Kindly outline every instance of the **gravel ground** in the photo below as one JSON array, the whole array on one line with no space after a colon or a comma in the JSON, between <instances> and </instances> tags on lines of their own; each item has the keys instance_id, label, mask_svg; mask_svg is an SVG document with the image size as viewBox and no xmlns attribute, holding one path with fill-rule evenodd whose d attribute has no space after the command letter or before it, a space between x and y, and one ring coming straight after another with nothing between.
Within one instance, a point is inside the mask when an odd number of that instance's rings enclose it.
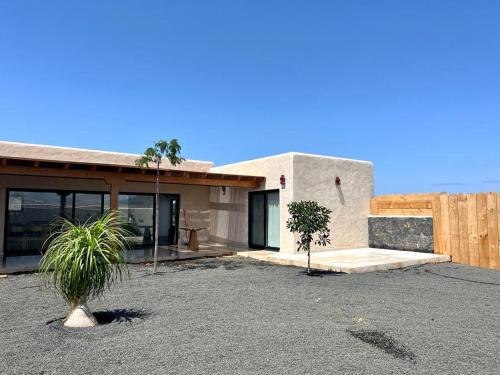
<instances>
[{"instance_id":1,"label":"gravel ground","mask_svg":"<svg viewBox=\"0 0 500 375\"><path fill-rule=\"evenodd\" d=\"M342 274L324 274L320 277L307 277L298 268L273 265L236 257L169 263L161 266L159 274L152 276L146 266L131 266L131 279L111 289L102 300L90 302L90 306L104 324L92 329L65 329L57 319L66 314L66 307L59 297L39 290L37 274L11 276L0 281L0 374L332 374L402 374L406 373L453 374L500 374L500 272L449 264L423 266L402 270L354 275Z\"/></svg>"}]
</instances>

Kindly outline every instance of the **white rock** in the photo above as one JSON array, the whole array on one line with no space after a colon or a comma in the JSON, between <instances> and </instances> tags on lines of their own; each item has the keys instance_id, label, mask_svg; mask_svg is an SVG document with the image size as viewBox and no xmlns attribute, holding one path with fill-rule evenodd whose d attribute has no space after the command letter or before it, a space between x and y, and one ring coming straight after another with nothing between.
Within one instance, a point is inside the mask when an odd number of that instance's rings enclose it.
<instances>
[{"instance_id":1,"label":"white rock","mask_svg":"<svg viewBox=\"0 0 500 375\"><path fill-rule=\"evenodd\" d=\"M87 305L78 305L69 315L64 322L64 326L69 327L76 327L80 328L87 327L93 327L99 325L95 317L90 310Z\"/></svg>"}]
</instances>

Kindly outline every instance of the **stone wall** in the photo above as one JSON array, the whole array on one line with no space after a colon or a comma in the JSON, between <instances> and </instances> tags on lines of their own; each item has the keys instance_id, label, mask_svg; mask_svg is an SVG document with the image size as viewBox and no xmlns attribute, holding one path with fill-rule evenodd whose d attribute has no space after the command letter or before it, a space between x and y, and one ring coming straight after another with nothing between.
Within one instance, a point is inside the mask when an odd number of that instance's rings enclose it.
<instances>
[{"instance_id":1,"label":"stone wall","mask_svg":"<svg viewBox=\"0 0 500 375\"><path fill-rule=\"evenodd\" d=\"M368 218L369 236L369 246L375 248L391 249L433 253L433 226L432 217L424 216L371 216Z\"/></svg>"}]
</instances>

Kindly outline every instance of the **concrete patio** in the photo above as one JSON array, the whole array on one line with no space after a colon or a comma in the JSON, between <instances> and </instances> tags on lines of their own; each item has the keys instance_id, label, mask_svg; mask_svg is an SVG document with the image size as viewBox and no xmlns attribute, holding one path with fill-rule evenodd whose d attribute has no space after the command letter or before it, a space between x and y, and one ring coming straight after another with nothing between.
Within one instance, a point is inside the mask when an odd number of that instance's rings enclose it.
<instances>
[{"instance_id":1,"label":"concrete patio","mask_svg":"<svg viewBox=\"0 0 500 375\"><path fill-rule=\"evenodd\" d=\"M158 261L170 261L203 258L215 257L232 255L236 252L230 249L200 244L199 252L190 250L185 246L160 246L158 253ZM0 274L6 274L37 271L41 255L32 255L29 256L5 257L0 265ZM129 250L125 255L125 260L129 263L147 263L153 261L153 249L148 248L146 249L139 249Z\"/></svg>"},{"instance_id":2,"label":"concrete patio","mask_svg":"<svg viewBox=\"0 0 500 375\"><path fill-rule=\"evenodd\" d=\"M361 273L403 268L417 265L450 262L450 256L406 251L371 248L356 248L315 252L311 256L311 268L319 270L349 273ZM283 254L278 252L266 250L250 250L246 248L232 248L210 244L200 244L200 251L192 251L183 246L163 246L159 248L158 261L171 261L236 255L281 265L288 265L305 268L307 264L307 256L305 252L293 254ZM36 271L41 256L6 257L0 267L0 274L4 274ZM128 250L125 258L128 263L147 263L153 261L153 249Z\"/></svg>"},{"instance_id":3,"label":"concrete patio","mask_svg":"<svg viewBox=\"0 0 500 375\"><path fill-rule=\"evenodd\" d=\"M448 262L452 261L448 255L441 255L406 251L392 250L373 248L356 248L354 249L348 249L314 252L311 255L311 268L319 270L349 273L360 273L389 270L425 264L431 264ZM282 265L289 265L301 267L307 267L307 254L304 252L293 254L284 254L271 251L262 250L260 251L254 251L238 252L238 255Z\"/></svg>"}]
</instances>

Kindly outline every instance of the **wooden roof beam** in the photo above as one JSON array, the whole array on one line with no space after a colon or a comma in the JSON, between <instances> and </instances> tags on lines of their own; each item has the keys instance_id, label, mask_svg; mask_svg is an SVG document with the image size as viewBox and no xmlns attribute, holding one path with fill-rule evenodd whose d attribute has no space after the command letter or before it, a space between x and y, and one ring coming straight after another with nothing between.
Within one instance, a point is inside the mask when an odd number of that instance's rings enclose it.
<instances>
[{"instance_id":1,"label":"wooden roof beam","mask_svg":"<svg viewBox=\"0 0 500 375\"><path fill-rule=\"evenodd\" d=\"M84 169L68 169L49 167L16 166L0 165L0 174L21 175L70 178L91 179L101 179L106 180L110 178L116 179L121 181L142 182L155 182L157 177L153 174L144 175L137 173L122 173ZM160 183L211 186L246 187L258 187L265 177L256 177L251 181L238 180L236 176L231 175L224 179L222 174L207 174L205 178L195 177L185 177L182 175L164 175L160 176Z\"/></svg>"}]
</instances>

